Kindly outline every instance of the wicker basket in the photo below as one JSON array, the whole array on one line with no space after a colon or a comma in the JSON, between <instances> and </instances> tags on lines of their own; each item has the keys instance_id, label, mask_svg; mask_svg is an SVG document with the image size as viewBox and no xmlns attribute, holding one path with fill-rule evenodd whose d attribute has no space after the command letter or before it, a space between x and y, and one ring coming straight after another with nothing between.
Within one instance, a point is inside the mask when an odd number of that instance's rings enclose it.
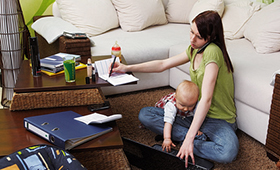
<instances>
[{"instance_id":1,"label":"wicker basket","mask_svg":"<svg viewBox=\"0 0 280 170\"><path fill-rule=\"evenodd\" d=\"M99 104L104 102L104 96L99 88L95 88L93 89L84 89L76 90L54 91L43 92L23 93L15 93L12 100L10 108L11 111L20 110L25 110L41 108L63 107L68 106L77 106L95 104Z\"/></svg>"},{"instance_id":2,"label":"wicker basket","mask_svg":"<svg viewBox=\"0 0 280 170\"><path fill-rule=\"evenodd\" d=\"M88 169L101 170L114 170L112 169L119 170L127 170L131 169L127 158L123 150L124 149L103 149L101 150L96 150L92 151L90 150L86 150L82 152L71 152L76 158L78 160Z\"/></svg>"},{"instance_id":3,"label":"wicker basket","mask_svg":"<svg viewBox=\"0 0 280 170\"><path fill-rule=\"evenodd\" d=\"M267 136L266 143L265 147L266 147L267 152L273 156L278 159L280 156L280 74L277 74L276 76L273 94L272 102L271 106L269 123Z\"/></svg>"},{"instance_id":4,"label":"wicker basket","mask_svg":"<svg viewBox=\"0 0 280 170\"><path fill-rule=\"evenodd\" d=\"M87 58L91 57L91 45L90 40L89 38L83 39L75 39L67 38L63 36L62 35L59 39L59 51L64 53L75 54L81 55L82 60L83 62L87 61Z\"/></svg>"}]
</instances>

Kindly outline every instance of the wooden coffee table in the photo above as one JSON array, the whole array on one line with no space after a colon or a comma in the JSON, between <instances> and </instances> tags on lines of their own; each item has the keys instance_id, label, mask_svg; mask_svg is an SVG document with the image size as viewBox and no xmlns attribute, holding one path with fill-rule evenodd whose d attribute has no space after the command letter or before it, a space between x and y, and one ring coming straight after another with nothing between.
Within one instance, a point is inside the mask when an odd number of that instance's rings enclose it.
<instances>
[{"instance_id":1,"label":"wooden coffee table","mask_svg":"<svg viewBox=\"0 0 280 170\"><path fill-rule=\"evenodd\" d=\"M24 111L16 111L12 112L7 109L0 109L0 134L1 138L0 143L0 157L2 157L12 153L23 148L34 145L43 144L48 144L52 145L51 143L35 134L28 131L24 128L23 119L30 116L40 115L65 111L71 110L78 113L82 115L86 115L91 113L86 106L81 106L77 107L65 107L45 109L39 109ZM89 141L74 148L69 151L80 151L92 149L117 148L122 148L123 146L122 140L117 126L115 121L106 124L109 126L113 127L113 131L112 131L97 138ZM97 112L103 114L108 115L112 114L111 109L107 109Z\"/></svg>"},{"instance_id":2,"label":"wooden coffee table","mask_svg":"<svg viewBox=\"0 0 280 170\"><path fill-rule=\"evenodd\" d=\"M40 77L33 77L32 73L32 69L30 66L30 60L24 60L20 68L20 72L19 72L14 90L15 94L16 93L41 92L46 91L71 90L80 89L88 89L106 86L112 86L108 82L100 78L99 78L97 74L95 76L96 81L94 82L90 81L90 84L86 84L85 77L86 79L87 73L87 69L85 68L77 70L76 71L76 81L72 83L66 83L64 74L61 74L53 76L49 76L43 73L42 72ZM92 57L92 61L104 59L112 57L109 55L106 55L102 56ZM123 57L122 62L125 62L125 59Z\"/></svg>"},{"instance_id":3,"label":"wooden coffee table","mask_svg":"<svg viewBox=\"0 0 280 170\"><path fill-rule=\"evenodd\" d=\"M106 81L98 77L98 74L95 75L95 81L90 80L90 84L86 84L87 68L76 70L76 81L72 83L66 83L64 74L61 74L53 76L49 76L43 73L38 77L34 77L31 73L32 69L30 66L30 61L26 60L22 62L14 90L15 93L10 106L10 110L24 110L42 108L58 107L73 106L77 106L95 104L99 104L104 102L104 97L100 87L109 86L113 86ZM106 59L111 57L111 55L106 55L102 56L96 56L91 58L93 62L97 60ZM125 59L122 56L122 62L126 63ZM134 84L137 82L129 83L130 84Z\"/></svg>"}]
</instances>

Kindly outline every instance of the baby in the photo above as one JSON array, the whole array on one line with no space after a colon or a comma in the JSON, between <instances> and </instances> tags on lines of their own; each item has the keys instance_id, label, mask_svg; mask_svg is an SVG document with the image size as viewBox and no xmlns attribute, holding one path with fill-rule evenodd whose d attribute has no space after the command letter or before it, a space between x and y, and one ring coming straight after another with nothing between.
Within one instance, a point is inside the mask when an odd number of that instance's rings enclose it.
<instances>
[{"instance_id":1,"label":"baby","mask_svg":"<svg viewBox=\"0 0 280 170\"><path fill-rule=\"evenodd\" d=\"M156 103L155 107L163 108L164 110L164 120L165 124L164 125L163 136L164 140L162 144L162 148L168 152L172 151L171 150L171 146L175 147L175 144L172 142L171 137L172 126L176 116L185 117L194 116L193 112L196 107L199 95L199 89L197 85L190 81L186 80L185 80L179 84L176 90L176 92L171 93L163 97ZM197 135L199 135L204 134L200 131L199 130Z\"/></svg>"}]
</instances>

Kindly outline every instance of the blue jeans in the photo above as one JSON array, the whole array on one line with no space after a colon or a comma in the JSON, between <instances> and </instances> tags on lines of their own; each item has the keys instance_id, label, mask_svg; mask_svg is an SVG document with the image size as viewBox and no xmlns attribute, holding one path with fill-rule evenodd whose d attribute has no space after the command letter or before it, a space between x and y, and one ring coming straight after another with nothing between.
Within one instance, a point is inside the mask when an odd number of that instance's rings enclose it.
<instances>
[{"instance_id":1,"label":"blue jeans","mask_svg":"<svg viewBox=\"0 0 280 170\"><path fill-rule=\"evenodd\" d=\"M233 161L236 157L238 153L239 145L238 139L235 132L237 128L236 123L231 124L223 120L219 119L215 119L206 117L200 129L203 133L203 134L207 136L209 140L202 140L199 138L195 138L194 143L194 154L200 157L211 160L221 163L229 163ZM142 124L148 129L159 135L163 135L164 121L164 111L162 108L152 107L146 107L142 108L139 114L139 119ZM192 121L193 117L188 117L184 118L176 116L175 120L173 124L171 138L175 141L183 141L187 133Z\"/></svg>"}]
</instances>

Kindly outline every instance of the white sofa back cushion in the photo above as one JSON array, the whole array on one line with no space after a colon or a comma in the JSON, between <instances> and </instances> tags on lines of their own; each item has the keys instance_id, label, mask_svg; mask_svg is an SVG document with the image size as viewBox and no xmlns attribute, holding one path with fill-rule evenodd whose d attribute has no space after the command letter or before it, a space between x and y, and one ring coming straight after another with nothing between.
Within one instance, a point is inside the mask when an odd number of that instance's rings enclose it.
<instances>
[{"instance_id":1,"label":"white sofa back cushion","mask_svg":"<svg viewBox=\"0 0 280 170\"><path fill-rule=\"evenodd\" d=\"M58 6L56 2L56 0L53 4L52 9L53 16L58 17L62 18L61 17L61 14L60 14Z\"/></svg>"},{"instance_id":2,"label":"white sofa back cushion","mask_svg":"<svg viewBox=\"0 0 280 170\"><path fill-rule=\"evenodd\" d=\"M192 22L192 21L196 16L202 12L209 10L217 11L221 17L222 17L224 10L224 1L222 0L197 0L197 1L192 8L192 9L189 15L189 21Z\"/></svg>"},{"instance_id":3,"label":"white sofa back cushion","mask_svg":"<svg viewBox=\"0 0 280 170\"><path fill-rule=\"evenodd\" d=\"M139 31L146 28L150 26L156 25L167 24L167 20L165 14L165 10L163 5L162 0L112 0L113 3L117 11L121 28L126 31Z\"/></svg>"},{"instance_id":4,"label":"white sofa back cushion","mask_svg":"<svg viewBox=\"0 0 280 170\"><path fill-rule=\"evenodd\" d=\"M169 0L169 2L167 4L166 11L166 15L169 22L180 23L190 23L189 19L189 15L191 10L193 6L197 0Z\"/></svg>"},{"instance_id":5,"label":"white sofa back cushion","mask_svg":"<svg viewBox=\"0 0 280 170\"><path fill-rule=\"evenodd\" d=\"M102 33L114 28L119 27L118 18L114 7L111 2L111 0L56 0L62 19L71 23L83 31L88 35L90 36L94 36Z\"/></svg>"},{"instance_id":6,"label":"white sofa back cushion","mask_svg":"<svg viewBox=\"0 0 280 170\"><path fill-rule=\"evenodd\" d=\"M232 39L238 39L243 37L244 35L244 31L245 25L255 12L261 9L261 6L262 5L247 1L239 1L228 4L225 7L224 13L222 19L224 31L225 38Z\"/></svg>"},{"instance_id":7,"label":"white sofa back cushion","mask_svg":"<svg viewBox=\"0 0 280 170\"><path fill-rule=\"evenodd\" d=\"M270 53L275 52L280 50L280 1L278 0L273 3L269 5L268 5L259 11L255 13L246 25L244 33L245 38L249 39L252 43L258 53Z\"/></svg>"}]
</instances>

